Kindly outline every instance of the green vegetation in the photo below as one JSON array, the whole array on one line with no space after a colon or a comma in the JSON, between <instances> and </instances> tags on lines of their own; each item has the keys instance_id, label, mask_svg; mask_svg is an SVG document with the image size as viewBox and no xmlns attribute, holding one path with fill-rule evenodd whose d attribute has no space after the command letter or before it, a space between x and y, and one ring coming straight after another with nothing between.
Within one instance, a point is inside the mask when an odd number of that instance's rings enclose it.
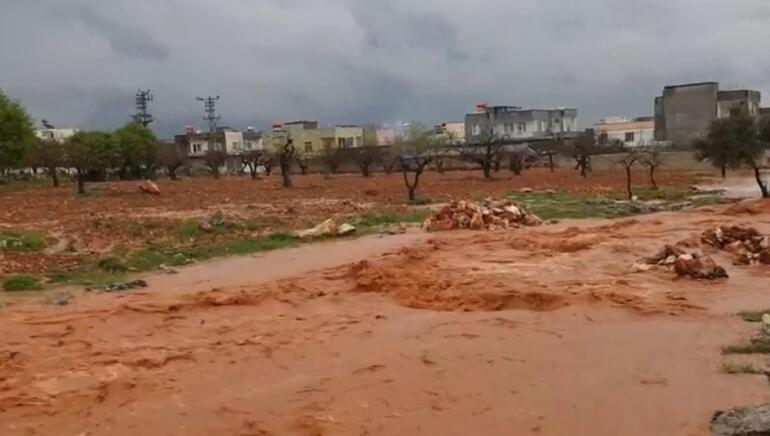
<instances>
[{"instance_id":1,"label":"green vegetation","mask_svg":"<svg viewBox=\"0 0 770 436\"><path fill-rule=\"evenodd\" d=\"M48 274L48 279L55 284L65 284L81 286L103 286L122 281L126 278L123 274L106 272L93 267L89 267L74 271L59 271Z\"/></svg>"},{"instance_id":2,"label":"green vegetation","mask_svg":"<svg viewBox=\"0 0 770 436\"><path fill-rule=\"evenodd\" d=\"M531 212L546 220L601 218L620 218L658 211L681 209L685 207L694 207L717 203L721 201L716 192L700 192L696 195L685 189L668 188L656 190L651 188L635 190L635 194L640 198L638 202L623 201L620 196L583 194L560 192L541 192L519 193L511 195L512 199L521 203Z\"/></svg>"},{"instance_id":3,"label":"green vegetation","mask_svg":"<svg viewBox=\"0 0 770 436\"><path fill-rule=\"evenodd\" d=\"M3 280L2 285L4 291L9 292L29 291L36 290L41 290L42 288L40 280L37 276L25 274L20 275L15 275L7 277Z\"/></svg>"},{"instance_id":4,"label":"green vegetation","mask_svg":"<svg viewBox=\"0 0 770 436\"><path fill-rule=\"evenodd\" d=\"M354 220L353 224L359 227L374 227L390 225L402 223L421 223L428 217L429 213L425 211L416 211L411 213L401 214L390 212L386 212L374 214L365 214Z\"/></svg>"},{"instance_id":5,"label":"green vegetation","mask_svg":"<svg viewBox=\"0 0 770 436\"><path fill-rule=\"evenodd\" d=\"M46 244L43 236L35 232L23 232L0 230L0 250L5 250L13 252L35 252L43 250L45 248Z\"/></svg>"}]
</instances>

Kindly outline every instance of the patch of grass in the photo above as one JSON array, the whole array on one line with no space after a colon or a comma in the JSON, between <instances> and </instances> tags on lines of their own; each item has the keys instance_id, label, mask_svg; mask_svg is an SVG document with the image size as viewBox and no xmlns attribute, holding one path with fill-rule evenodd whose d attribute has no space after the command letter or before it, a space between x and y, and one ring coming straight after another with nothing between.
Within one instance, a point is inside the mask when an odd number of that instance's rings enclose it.
<instances>
[{"instance_id":1,"label":"patch of grass","mask_svg":"<svg viewBox=\"0 0 770 436\"><path fill-rule=\"evenodd\" d=\"M43 250L46 246L45 239L41 234L34 232L24 232L16 231L0 230L0 249L1 249L13 252L20 252L24 253L29 252L37 252Z\"/></svg>"},{"instance_id":2,"label":"patch of grass","mask_svg":"<svg viewBox=\"0 0 770 436\"><path fill-rule=\"evenodd\" d=\"M202 236L203 232L200 225L197 221L193 220L189 220L181 223L179 226L177 231L180 238L184 240L197 240Z\"/></svg>"},{"instance_id":3,"label":"patch of grass","mask_svg":"<svg viewBox=\"0 0 770 436\"><path fill-rule=\"evenodd\" d=\"M727 362L722 364L721 370L723 373L730 374L764 374L764 371L756 367L750 363L743 363Z\"/></svg>"},{"instance_id":4,"label":"patch of grass","mask_svg":"<svg viewBox=\"0 0 770 436\"><path fill-rule=\"evenodd\" d=\"M736 345L732 345L723 347L722 352L724 354L770 354L770 337L763 335L752 339L748 344Z\"/></svg>"},{"instance_id":5,"label":"patch of grass","mask_svg":"<svg viewBox=\"0 0 770 436\"><path fill-rule=\"evenodd\" d=\"M205 260L213 258L234 255L242 255L293 247L299 245L300 241L295 237L287 234L279 233L275 233L268 236L259 238L248 238L227 240L209 245L203 245L183 250L179 252L189 259L200 260Z\"/></svg>"},{"instance_id":6,"label":"patch of grass","mask_svg":"<svg viewBox=\"0 0 770 436\"><path fill-rule=\"evenodd\" d=\"M518 193L510 196L513 200L522 203L527 210L546 220L601 218L621 218L636 214L636 207L630 203L624 203L608 197L583 195L559 192L553 194L538 192Z\"/></svg>"},{"instance_id":7,"label":"patch of grass","mask_svg":"<svg viewBox=\"0 0 770 436\"><path fill-rule=\"evenodd\" d=\"M414 200L410 200L408 203L411 205L418 206L428 205L433 203L433 201L429 198L425 197L421 197L417 196Z\"/></svg>"},{"instance_id":8,"label":"patch of grass","mask_svg":"<svg viewBox=\"0 0 770 436\"><path fill-rule=\"evenodd\" d=\"M125 277L123 274L106 272L95 267L81 269L76 271L60 271L48 273L48 277L51 282L57 284L66 284L80 286L104 286L113 283L123 281Z\"/></svg>"},{"instance_id":9,"label":"patch of grass","mask_svg":"<svg viewBox=\"0 0 770 436\"><path fill-rule=\"evenodd\" d=\"M627 202L622 194L608 195L601 195L579 194L562 192L550 193L541 192L517 193L509 196L514 200L523 204L527 209L546 221L567 219L606 218L621 218L658 211L669 210L677 210L686 207L698 207L722 202L722 199L715 194L699 192L695 195L686 189L678 188L663 188L656 190L649 188L639 188L634 190L634 194L639 198L640 202ZM654 206L644 202L655 202Z\"/></svg>"},{"instance_id":10,"label":"patch of grass","mask_svg":"<svg viewBox=\"0 0 770 436\"><path fill-rule=\"evenodd\" d=\"M112 256L99 260L97 266L102 270L109 273L126 273L129 269L121 260L116 257Z\"/></svg>"},{"instance_id":11,"label":"patch of grass","mask_svg":"<svg viewBox=\"0 0 770 436\"><path fill-rule=\"evenodd\" d=\"M42 286L40 280L37 276L25 274L20 275L15 275L5 278L2 283L3 290L7 292L17 292L24 291L41 290Z\"/></svg>"},{"instance_id":12,"label":"patch of grass","mask_svg":"<svg viewBox=\"0 0 770 436\"><path fill-rule=\"evenodd\" d=\"M770 309L765 310L757 311L748 311L738 312L738 316L747 322L755 323L762 322L762 318L764 314L770 314Z\"/></svg>"},{"instance_id":13,"label":"patch of grass","mask_svg":"<svg viewBox=\"0 0 770 436\"><path fill-rule=\"evenodd\" d=\"M373 214L366 214L362 215L353 221L353 224L360 227L374 227L390 225L402 223L422 223L428 216L430 212L424 211L416 211L411 213L401 214L388 212Z\"/></svg>"}]
</instances>

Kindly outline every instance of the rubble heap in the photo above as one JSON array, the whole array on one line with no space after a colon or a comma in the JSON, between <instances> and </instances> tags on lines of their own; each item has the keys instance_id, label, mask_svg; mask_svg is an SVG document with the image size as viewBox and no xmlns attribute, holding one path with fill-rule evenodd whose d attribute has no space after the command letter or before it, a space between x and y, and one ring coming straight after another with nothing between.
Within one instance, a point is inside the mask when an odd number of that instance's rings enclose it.
<instances>
[{"instance_id":1,"label":"rubble heap","mask_svg":"<svg viewBox=\"0 0 770 436\"><path fill-rule=\"evenodd\" d=\"M726 251L733 254L733 262L737 265L749 265L753 263L758 263L770 265L770 237L763 235L757 230L751 227L729 226L720 226L715 229L704 232L701 238L702 242L718 249Z\"/></svg>"},{"instance_id":2,"label":"rubble heap","mask_svg":"<svg viewBox=\"0 0 770 436\"><path fill-rule=\"evenodd\" d=\"M486 198L481 204L469 201L453 201L435 213L423 223L423 229L430 231L444 231L460 229L483 230L493 230L517 228L524 226L539 226L544 222L538 217L527 211L522 207L509 199L495 200Z\"/></svg>"},{"instance_id":3,"label":"rubble heap","mask_svg":"<svg viewBox=\"0 0 770 436\"><path fill-rule=\"evenodd\" d=\"M646 258L639 263L635 264L633 268L637 271L644 271L658 267L673 267L674 272L679 276L688 276L695 279L699 279L712 280L729 277L725 269L717 264L711 257L696 253L687 253L683 248L676 245L666 245L659 253L652 257Z\"/></svg>"}]
</instances>

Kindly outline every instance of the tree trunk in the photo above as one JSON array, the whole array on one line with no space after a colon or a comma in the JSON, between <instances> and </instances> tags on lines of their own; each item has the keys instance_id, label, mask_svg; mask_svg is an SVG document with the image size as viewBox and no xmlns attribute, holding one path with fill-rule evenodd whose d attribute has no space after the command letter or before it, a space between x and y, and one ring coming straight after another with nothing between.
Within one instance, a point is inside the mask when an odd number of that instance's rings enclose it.
<instances>
[{"instance_id":1,"label":"tree trunk","mask_svg":"<svg viewBox=\"0 0 770 436\"><path fill-rule=\"evenodd\" d=\"M255 164L249 164L248 166L249 168L250 176L252 180L256 180L257 178L257 165Z\"/></svg>"},{"instance_id":2,"label":"tree trunk","mask_svg":"<svg viewBox=\"0 0 770 436\"><path fill-rule=\"evenodd\" d=\"M550 172L554 172L554 162L553 155L548 153L549 163Z\"/></svg>"},{"instance_id":3,"label":"tree trunk","mask_svg":"<svg viewBox=\"0 0 770 436\"><path fill-rule=\"evenodd\" d=\"M486 163L482 163L482 167L483 173L485 179L490 179L492 178L491 171L492 170L491 165L492 167L491 162L484 162Z\"/></svg>"},{"instance_id":4,"label":"tree trunk","mask_svg":"<svg viewBox=\"0 0 770 436\"><path fill-rule=\"evenodd\" d=\"M59 181L56 167L53 167L49 169L49 170L51 174L53 185L53 186L58 188L59 186Z\"/></svg>"},{"instance_id":5,"label":"tree trunk","mask_svg":"<svg viewBox=\"0 0 770 436\"><path fill-rule=\"evenodd\" d=\"M284 188L288 188L292 187L292 182L290 172L290 164L286 162L282 162L281 165L282 185Z\"/></svg>"},{"instance_id":6,"label":"tree trunk","mask_svg":"<svg viewBox=\"0 0 770 436\"><path fill-rule=\"evenodd\" d=\"M80 194L85 194L85 174L81 169L77 169L77 193Z\"/></svg>"},{"instance_id":7,"label":"tree trunk","mask_svg":"<svg viewBox=\"0 0 770 436\"><path fill-rule=\"evenodd\" d=\"M654 177L655 168L656 167L651 165L650 168L649 174L652 187L654 190L658 190L658 187L656 181Z\"/></svg>"},{"instance_id":8,"label":"tree trunk","mask_svg":"<svg viewBox=\"0 0 770 436\"><path fill-rule=\"evenodd\" d=\"M770 190L766 184L765 180L762 179L760 169L758 165L753 165L754 173L757 183L761 190L762 198L770 198Z\"/></svg>"},{"instance_id":9,"label":"tree trunk","mask_svg":"<svg viewBox=\"0 0 770 436\"><path fill-rule=\"evenodd\" d=\"M178 179L176 172L177 170L178 169L171 167L168 168L169 176L170 180L175 181Z\"/></svg>"},{"instance_id":10,"label":"tree trunk","mask_svg":"<svg viewBox=\"0 0 770 436\"><path fill-rule=\"evenodd\" d=\"M214 179L219 179L220 177L220 172L218 167L216 166L211 166L210 168L212 172Z\"/></svg>"},{"instance_id":11,"label":"tree trunk","mask_svg":"<svg viewBox=\"0 0 770 436\"><path fill-rule=\"evenodd\" d=\"M721 167L721 175L722 179L726 179L727 164L722 164Z\"/></svg>"},{"instance_id":12,"label":"tree trunk","mask_svg":"<svg viewBox=\"0 0 770 436\"><path fill-rule=\"evenodd\" d=\"M631 173L631 168L632 167L628 166L625 168L627 181L627 186L628 200L633 200L632 184Z\"/></svg>"}]
</instances>

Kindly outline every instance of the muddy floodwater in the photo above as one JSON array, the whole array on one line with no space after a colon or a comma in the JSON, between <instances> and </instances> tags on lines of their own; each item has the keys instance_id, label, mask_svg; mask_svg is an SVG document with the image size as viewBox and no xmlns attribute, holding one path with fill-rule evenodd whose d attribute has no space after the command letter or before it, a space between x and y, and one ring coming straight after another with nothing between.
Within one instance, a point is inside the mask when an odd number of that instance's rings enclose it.
<instances>
[{"instance_id":1,"label":"muddy floodwater","mask_svg":"<svg viewBox=\"0 0 770 436\"><path fill-rule=\"evenodd\" d=\"M315 244L261 255L221 260L181 269L177 275L148 275L148 289L114 294L79 294L74 302L60 307L30 297L10 300L0 313L0 434L5 435L561 435L706 435L713 411L770 401L770 388L764 375L726 375L721 347L745 340L758 328L733 315L740 310L770 308L770 266L733 266L728 253L708 251L731 274L728 280L702 281L678 278L667 268L632 273L634 261L655 254L663 245L688 239L697 243L700 233L721 224L749 225L770 234L770 206L758 202L749 209L721 206L614 221L584 220L510 231L426 233L416 231L401 235Z\"/></svg>"}]
</instances>

